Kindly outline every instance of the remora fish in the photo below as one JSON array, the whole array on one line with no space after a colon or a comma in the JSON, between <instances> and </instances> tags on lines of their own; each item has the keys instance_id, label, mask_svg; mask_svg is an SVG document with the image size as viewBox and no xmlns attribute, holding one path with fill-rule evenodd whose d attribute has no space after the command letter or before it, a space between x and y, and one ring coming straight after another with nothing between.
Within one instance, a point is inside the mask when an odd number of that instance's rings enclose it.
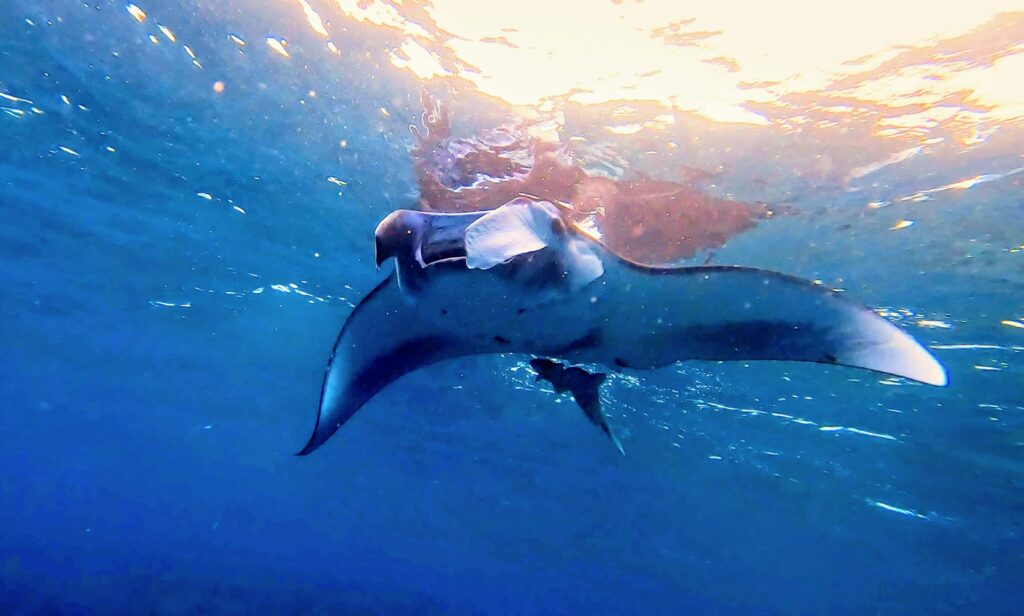
<instances>
[{"instance_id":1,"label":"remora fish","mask_svg":"<svg viewBox=\"0 0 1024 616\"><path fill-rule=\"evenodd\" d=\"M944 367L912 337L871 310L809 281L771 271L734 266L649 267L621 258L579 230L565 224L556 207L548 202L517 199L493 211L461 214L442 214L400 210L386 217L376 229L377 266L394 257L397 268L357 305L342 329L327 365L315 430L299 456L316 450L378 392L405 374L438 361L475 354L521 353L578 363L600 364L617 369L654 369L685 360L779 360L813 362L862 368L940 386L948 383Z\"/></svg>"}]
</instances>

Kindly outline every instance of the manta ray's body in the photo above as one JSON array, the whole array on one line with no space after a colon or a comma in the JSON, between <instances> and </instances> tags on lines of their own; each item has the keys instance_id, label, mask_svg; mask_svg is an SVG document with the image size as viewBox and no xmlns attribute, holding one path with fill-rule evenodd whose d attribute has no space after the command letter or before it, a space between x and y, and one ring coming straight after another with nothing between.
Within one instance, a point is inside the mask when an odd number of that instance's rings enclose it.
<instances>
[{"instance_id":1,"label":"manta ray's body","mask_svg":"<svg viewBox=\"0 0 1024 616\"><path fill-rule=\"evenodd\" d=\"M907 334L872 311L825 288L791 276L753 268L720 266L670 268L646 267L618 257L575 228L566 226L553 204L519 199L490 212L450 215L397 211L381 222L376 234L378 263L395 257L397 269L357 305L342 329L327 367L316 426L301 455L313 452L375 394L406 373L444 359L474 354L521 353L579 363L603 364L614 369L653 369L689 359L807 361L864 368L936 385L946 385L946 372L933 356Z\"/></svg>"}]
</instances>

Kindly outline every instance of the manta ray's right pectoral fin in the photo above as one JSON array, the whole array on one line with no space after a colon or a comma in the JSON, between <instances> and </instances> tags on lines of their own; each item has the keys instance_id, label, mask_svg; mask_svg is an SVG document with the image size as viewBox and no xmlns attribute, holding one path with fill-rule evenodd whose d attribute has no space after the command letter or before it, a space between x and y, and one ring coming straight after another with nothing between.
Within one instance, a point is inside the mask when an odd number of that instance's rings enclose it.
<instances>
[{"instance_id":1,"label":"manta ray's right pectoral fin","mask_svg":"<svg viewBox=\"0 0 1024 616\"><path fill-rule=\"evenodd\" d=\"M931 353L906 332L876 312L851 301L839 293L808 281L775 272L742 267L716 266L664 269L631 266L633 270L656 277L654 288L662 293L657 301L641 295L631 303L632 315L644 315L645 309L654 313L642 322L657 333L639 332L630 339L623 359L631 366L660 367L680 360L693 359L726 361L769 360L802 361L862 368L938 386L947 385L947 371ZM632 342L644 333L643 344Z\"/></svg>"}]
</instances>

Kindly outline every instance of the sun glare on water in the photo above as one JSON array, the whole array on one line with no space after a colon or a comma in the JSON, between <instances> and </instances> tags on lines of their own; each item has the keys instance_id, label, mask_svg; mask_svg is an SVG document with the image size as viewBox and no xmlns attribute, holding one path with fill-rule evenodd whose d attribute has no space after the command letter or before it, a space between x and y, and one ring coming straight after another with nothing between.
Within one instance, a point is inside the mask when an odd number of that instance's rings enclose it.
<instances>
[{"instance_id":1,"label":"sun glare on water","mask_svg":"<svg viewBox=\"0 0 1024 616\"><path fill-rule=\"evenodd\" d=\"M406 40L392 52L393 63L422 77L464 78L482 91L516 105L535 105L562 95L583 104L625 100L648 100L696 112L719 121L766 123L756 106L803 93L827 91L835 100L832 112L875 104L900 108L889 123L894 131L946 120L962 110L989 121L1024 117L1024 13L1014 0L980 0L971 4L870 0L858 3L809 3L798 0L759 3L731 0L682 4L672 0L559 2L529 0L499 5L471 0L437 0L413 9L408 2L338 0L333 7L350 18L401 32ZM311 27L320 31L319 18L310 18ZM302 0L307 17L312 9Z\"/></svg>"}]
</instances>

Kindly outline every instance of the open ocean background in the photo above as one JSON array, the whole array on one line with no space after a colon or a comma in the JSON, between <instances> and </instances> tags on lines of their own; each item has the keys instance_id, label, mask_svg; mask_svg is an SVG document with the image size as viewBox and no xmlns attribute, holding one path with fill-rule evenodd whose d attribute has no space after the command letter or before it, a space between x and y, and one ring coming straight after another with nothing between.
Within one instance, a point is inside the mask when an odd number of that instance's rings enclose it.
<instances>
[{"instance_id":1,"label":"open ocean background","mask_svg":"<svg viewBox=\"0 0 1024 616\"><path fill-rule=\"evenodd\" d=\"M521 356L454 360L416 372L383 392L314 456L295 458L313 425L325 360L348 311L381 277L372 263L372 231L383 215L416 202L408 125L418 123L421 80L381 58L399 36L335 14L331 25L340 58L305 23L297 2L152 0L141 23L117 0L4 0L0 13L0 612L17 614L424 613L1016 613L1024 574L1024 139L1020 123L993 126L973 142L934 142L894 162L886 145L811 129L799 135L689 117L667 130L681 146L667 161L639 134L600 133L600 123L617 105L566 105L565 134L601 135L618 156L654 175L684 163L726 165L722 190L740 199L786 202L796 213L767 221L717 251L714 262L767 267L822 281L886 312L933 350L950 372L949 388L930 388L854 370L805 365L693 363L611 380L606 405L627 451L623 459L571 403L534 384ZM456 129L464 133L499 122L507 110L496 99L468 90L452 97ZM846 173L862 158L889 162L860 176ZM287 40L287 58L265 43L268 36ZM822 151L835 158L836 173L820 173Z\"/></svg>"}]
</instances>

